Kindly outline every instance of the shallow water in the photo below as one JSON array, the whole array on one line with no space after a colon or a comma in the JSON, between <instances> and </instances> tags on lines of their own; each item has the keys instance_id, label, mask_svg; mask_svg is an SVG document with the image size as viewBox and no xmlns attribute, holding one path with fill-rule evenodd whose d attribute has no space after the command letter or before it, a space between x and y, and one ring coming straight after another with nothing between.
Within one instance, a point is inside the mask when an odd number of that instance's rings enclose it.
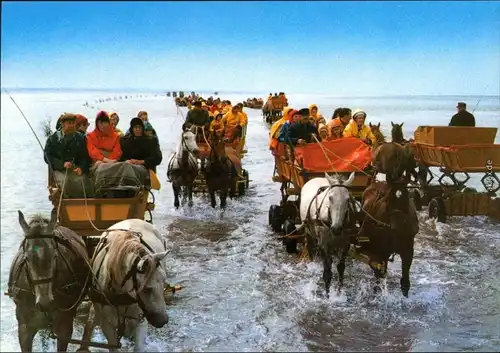
<instances>
[{"instance_id":1,"label":"shallow water","mask_svg":"<svg viewBox=\"0 0 500 353\"><path fill-rule=\"evenodd\" d=\"M371 290L372 273L365 265L350 262L346 269L346 289L339 295L326 299L322 296L321 267L318 263L299 262L294 256L287 255L277 238L267 227L267 213L270 205L279 201L279 185L271 182L273 162L267 148L268 131L257 110L246 109L249 119L247 143L249 152L243 162L250 175L251 187L245 198L228 201L229 209L225 212L210 209L207 198L198 197L192 210L174 210L171 187L166 181L166 160L176 146L185 108L179 114L171 99L149 93L140 98L133 94L131 99L96 103L96 99L126 94L98 93L18 94L15 98L41 138L40 122L51 116L53 123L62 111L73 111L93 118L97 110L81 106L87 101L90 106L117 111L121 117L120 128L126 129L128 120L140 110L147 110L160 139L165 162L157 169L164 187L157 195L154 222L168 239L173 250L168 258L169 280L184 285L185 289L175 294L168 306L171 320L167 328L150 330L147 351L415 351L497 351L500 346L500 256L500 224L484 217L452 218L448 224L437 224L420 212L420 231L416 237L415 256L411 272L412 287L409 299L403 298L399 290L400 262L398 256L389 269L389 275L382 295L374 297ZM51 207L46 193L47 171L40 148L27 125L8 98L2 95L1 127L1 193L1 260L2 292L6 290L10 263L21 240L16 211L21 208L26 216L40 211L48 214ZM382 122L384 133L389 134L390 121L404 122L405 136L410 136L418 125L447 124L457 101L465 100L473 107L480 97L439 97L359 98L311 97L303 95L288 97L292 106L299 107L315 102L328 118L337 106L361 107L367 110L369 122ZM13 301L3 295L1 302L1 346L3 351L19 351ZM500 126L500 109L499 98L482 98L475 114L479 126ZM55 350L55 343L35 338L35 350ZM243 95L224 95L232 101L242 100ZM473 187L481 187L476 176L471 182ZM131 343L124 339L125 349L132 350ZM97 331L95 340L103 341L103 336ZM75 337L81 332L81 325L77 323Z\"/></svg>"}]
</instances>

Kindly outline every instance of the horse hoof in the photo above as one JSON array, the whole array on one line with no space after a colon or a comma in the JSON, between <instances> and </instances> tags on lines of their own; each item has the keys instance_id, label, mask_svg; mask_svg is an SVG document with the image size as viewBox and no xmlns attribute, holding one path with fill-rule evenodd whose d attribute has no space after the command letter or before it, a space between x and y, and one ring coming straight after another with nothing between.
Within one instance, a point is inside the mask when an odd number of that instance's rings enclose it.
<instances>
[{"instance_id":1,"label":"horse hoof","mask_svg":"<svg viewBox=\"0 0 500 353\"><path fill-rule=\"evenodd\" d=\"M402 293L405 298L408 298L409 296L409 289L402 289Z\"/></svg>"},{"instance_id":2,"label":"horse hoof","mask_svg":"<svg viewBox=\"0 0 500 353\"><path fill-rule=\"evenodd\" d=\"M193 207L193 201L189 201L188 205L189 207Z\"/></svg>"},{"instance_id":3,"label":"horse hoof","mask_svg":"<svg viewBox=\"0 0 500 353\"><path fill-rule=\"evenodd\" d=\"M377 294L381 293L382 291L380 286L379 285L375 285L373 288L374 293Z\"/></svg>"}]
</instances>

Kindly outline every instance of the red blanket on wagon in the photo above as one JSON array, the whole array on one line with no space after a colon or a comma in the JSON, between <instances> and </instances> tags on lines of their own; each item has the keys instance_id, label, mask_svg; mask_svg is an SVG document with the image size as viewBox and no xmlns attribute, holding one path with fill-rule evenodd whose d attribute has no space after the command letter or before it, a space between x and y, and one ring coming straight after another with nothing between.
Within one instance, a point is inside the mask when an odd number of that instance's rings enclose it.
<instances>
[{"instance_id":1,"label":"red blanket on wagon","mask_svg":"<svg viewBox=\"0 0 500 353\"><path fill-rule=\"evenodd\" d=\"M359 139L355 138L343 138L335 140L325 141L320 144L316 143L311 143L304 146L297 146L295 150L296 158L302 165L305 170L316 172L328 172L333 171L344 172L359 171L365 169L372 162L372 157L371 148Z\"/></svg>"}]
</instances>

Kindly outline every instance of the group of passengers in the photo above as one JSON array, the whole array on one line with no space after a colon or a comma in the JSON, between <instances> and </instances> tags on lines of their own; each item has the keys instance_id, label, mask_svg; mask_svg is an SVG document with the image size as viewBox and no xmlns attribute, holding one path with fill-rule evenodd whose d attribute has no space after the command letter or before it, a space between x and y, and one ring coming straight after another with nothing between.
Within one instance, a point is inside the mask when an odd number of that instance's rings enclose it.
<instances>
[{"instance_id":1,"label":"group of passengers","mask_svg":"<svg viewBox=\"0 0 500 353\"><path fill-rule=\"evenodd\" d=\"M229 100L219 101L221 100L204 100L202 98L194 102L190 108L186 117L184 127L197 126L197 137L198 141L203 142L208 139L210 135L215 134L222 137L228 142L236 142L237 139L243 136L243 132L248 124L248 115L243 110L243 103L238 103L233 106Z\"/></svg>"},{"instance_id":2,"label":"group of passengers","mask_svg":"<svg viewBox=\"0 0 500 353\"><path fill-rule=\"evenodd\" d=\"M48 137L44 151L46 163L52 168L54 180L63 191L64 197L71 198L94 197L106 197L106 190L115 187L131 187L135 189L142 186L150 186L150 171L156 172L156 167L162 162L162 155L156 133L149 122L147 112L141 111L130 122L130 127L125 134L117 127L119 120L118 114L113 112L98 111L95 120L95 129L88 134L89 120L81 114L63 113L57 123L55 132Z\"/></svg>"},{"instance_id":3,"label":"group of passengers","mask_svg":"<svg viewBox=\"0 0 500 353\"><path fill-rule=\"evenodd\" d=\"M274 110L282 110L286 107L288 106L288 100L284 92L280 92L279 94L275 93L274 94L270 93L268 95L266 103L263 108L264 112L270 112Z\"/></svg>"},{"instance_id":4,"label":"group of passengers","mask_svg":"<svg viewBox=\"0 0 500 353\"><path fill-rule=\"evenodd\" d=\"M321 141L326 141L338 139L345 137L354 137L363 140L366 144L371 145L375 144L376 139L370 128L365 123L367 115L363 110L356 110L353 112L348 108L337 108L334 112L331 120L327 122L320 112L317 105L311 104L309 107L298 110L288 107L284 108L282 118L274 123L271 127L270 132L270 148L273 150L277 147L278 143L282 143L294 146Z\"/></svg>"}]
</instances>

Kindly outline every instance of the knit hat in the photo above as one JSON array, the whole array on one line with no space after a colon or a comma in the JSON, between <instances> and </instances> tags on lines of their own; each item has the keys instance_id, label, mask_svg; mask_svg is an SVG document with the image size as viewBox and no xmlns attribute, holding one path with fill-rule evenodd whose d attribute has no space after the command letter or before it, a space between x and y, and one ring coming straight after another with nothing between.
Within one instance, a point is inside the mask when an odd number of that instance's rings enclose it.
<instances>
[{"instance_id":1,"label":"knit hat","mask_svg":"<svg viewBox=\"0 0 500 353\"><path fill-rule=\"evenodd\" d=\"M100 121L103 122L107 122L109 123L110 121L108 113L105 111L99 111L96 116L96 120L95 118L96 124Z\"/></svg>"},{"instance_id":2,"label":"knit hat","mask_svg":"<svg viewBox=\"0 0 500 353\"><path fill-rule=\"evenodd\" d=\"M130 123L130 127L131 129L136 126L139 126L143 128L144 130L144 125L145 125L141 118L137 118L139 117L135 117L131 119Z\"/></svg>"},{"instance_id":3,"label":"knit hat","mask_svg":"<svg viewBox=\"0 0 500 353\"><path fill-rule=\"evenodd\" d=\"M364 116L366 119L367 115L364 111L360 109L357 109L353 111L352 117L354 120L357 116L361 115L365 115Z\"/></svg>"}]
</instances>

